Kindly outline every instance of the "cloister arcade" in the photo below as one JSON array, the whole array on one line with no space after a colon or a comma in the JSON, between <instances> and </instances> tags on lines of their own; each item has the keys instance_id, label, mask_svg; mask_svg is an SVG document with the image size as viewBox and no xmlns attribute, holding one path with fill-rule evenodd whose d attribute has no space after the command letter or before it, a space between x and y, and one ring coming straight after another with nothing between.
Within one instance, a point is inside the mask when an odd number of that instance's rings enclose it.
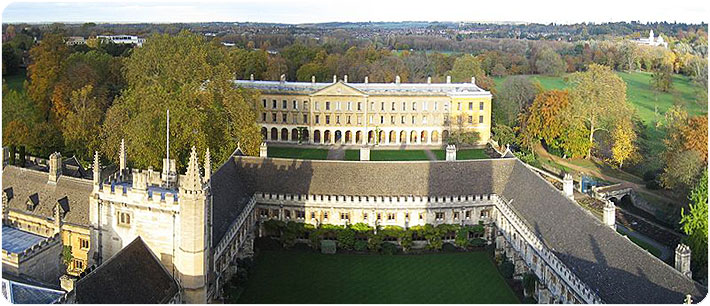
<instances>
[{"instance_id":1,"label":"cloister arcade","mask_svg":"<svg viewBox=\"0 0 710 306\"><path fill-rule=\"evenodd\" d=\"M361 144L400 145L405 144L430 145L438 145L444 143L449 135L449 131L445 129L428 128L420 129L383 128L371 129L345 129L317 128L312 130L303 129L301 137L304 143L325 145L332 144L352 145ZM297 143L299 139L299 132L298 128L274 127L268 128L263 126L261 129L262 139L274 142Z\"/></svg>"}]
</instances>

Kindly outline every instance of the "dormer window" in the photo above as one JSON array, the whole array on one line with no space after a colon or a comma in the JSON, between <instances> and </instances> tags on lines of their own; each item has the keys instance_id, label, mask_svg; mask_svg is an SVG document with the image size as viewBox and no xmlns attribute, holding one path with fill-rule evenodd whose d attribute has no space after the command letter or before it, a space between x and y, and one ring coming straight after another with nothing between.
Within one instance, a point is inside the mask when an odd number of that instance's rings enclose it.
<instances>
[{"instance_id":1,"label":"dormer window","mask_svg":"<svg viewBox=\"0 0 710 306\"><path fill-rule=\"evenodd\" d=\"M27 206L27 210L29 211L33 211L39 203L39 197L37 193L34 193L28 197Z\"/></svg>"},{"instance_id":2,"label":"dormer window","mask_svg":"<svg viewBox=\"0 0 710 306\"><path fill-rule=\"evenodd\" d=\"M60 209L60 213L63 218L69 211L70 210L68 198L65 196L57 201Z\"/></svg>"}]
</instances>

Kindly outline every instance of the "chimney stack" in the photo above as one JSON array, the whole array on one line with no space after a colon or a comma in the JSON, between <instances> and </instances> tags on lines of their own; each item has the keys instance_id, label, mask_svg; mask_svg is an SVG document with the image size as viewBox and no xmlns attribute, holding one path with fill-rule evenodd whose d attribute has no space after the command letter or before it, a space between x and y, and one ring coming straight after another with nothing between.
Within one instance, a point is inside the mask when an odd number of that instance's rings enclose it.
<instances>
[{"instance_id":1,"label":"chimney stack","mask_svg":"<svg viewBox=\"0 0 710 306\"><path fill-rule=\"evenodd\" d=\"M252 81L253 83L254 79L254 74L250 74L250 81Z\"/></svg>"},{"instance_id":2,"label":"chimney stack","mask_svg":"<svg viewBox=\"0 0 710 306\"><path fill-rule=\"evenodd\" d=\"M400 84L401 80L399 75L396 75L395 83L398 84Z\"/></svg>"},{"instance_id":3,"label":"chimney stack","mask_svg":"<svg viewBox=\"0 0 710 306\"><path fill-rule=\"evenodd\" d=\"M472 76L471 79L471 83L475 85L475 77Z\"/></svg>"},{"instance_id":4,"label":"chimney stack","mask_svg":"<svg viewBox=\"0 0 710 306\"><path fill-rule=\"evenodd\" d=\"M62 164L61 155L59 152L55 152L50 155L49 162L49 181L47 181L51 184L56 184L60 177L62 173Z\"/></svg>"},{"instance_id":5,"label":"chimney stack","mask_svg":"<svg viewBox=\"0 0 710 306\"><path fill-rule=\"evenodd\" d=\"M123 139L122 138L121 143L119 156L120 168L120 173L123 174L123 172L126 168L126 159L125 140Z\"/></svg>"},{"instance_id":6,"label":"chimney stack","mask_svg":"<svg viewBox=\"0 0 710 306\"><path fill-rule=\"evenodd\" d=\"M365 76L364 82L365 84L369 83L369 77L367 76Z\"/></svg>"},{"instance_id":7,"label":"chimney stack","mask_svg":"<svg viewBox=\"0 0 710 306\"><path fill-rule=\"evenodd\" d=\"M449 84L451 83L451 76L447 76L446 79L446 83Z\"/></svg>"},{"instance_id":8,"label":"chimney stack","mask_svg":"<svg viewBox=\"0 0 710 306\"><path fill-rule=\"evenodd\" d=\"M346 75L348 74L344 75L344 83L347 83L348 81L348 75Z\"/></svg>"},{"instance_id":9,"label":"chimney stack","mask_svg":"<svg viewBox=\"0 0 710 306\"><path fill-rule=\"evenodd\" d=\"M333 75L333 83L336 83L337 81L337 75Z\"/></svg>"},{"instance_id":10,"label":"chimney stack","mask_svg":"<svg viewBox=\"0 0 710 306\"><path fill-rule=\"evenodd\" d=\"M283 73L280 77L280 81L281 83L285 83L286 79L285 73L284 75Z\"/></svg>"},{"instance_id":11,"label":"chimney stack","mask_svg":"<svg viewBox=\"0 0 710 306\"><path fill-rule=\"evenodd\" d=\"M316 77L313 75L311 78L311 83L314 84L316 83Z\"/></svg>"},{"instance_id":12,"label":"chimney stack","mask_svg":"<svg viewBox=\"0 0 710 306\"><path fill-rule=\"evenodd\" d=\"M692 272L690 268L691 256L691 251L688 245L682 244L678 244L675 250L675 269L677 270L689 278L692 278Z\"/></svg>"},{"instance_id":13,"label":"chimney stack","mask_svg":"<svg viewBox=\"0 0 710 306\"><path fill-rule=\"evenodd\" d=\"M430 75L429 77L428 75L427 80L427 84L431 84L431 80L432 80Z\"/></svg>"},{"instance_id":14,"label":"chimney stack","mask_svg":"<svg viewBox=\"0 0 710 306\"><path fill-rule=\"evenodd\" d=\"M568 198L573 199L573 192L574 186L572 174L566 173L563 178L563 189L564 193Z\"/></svg>"}]
</instances>

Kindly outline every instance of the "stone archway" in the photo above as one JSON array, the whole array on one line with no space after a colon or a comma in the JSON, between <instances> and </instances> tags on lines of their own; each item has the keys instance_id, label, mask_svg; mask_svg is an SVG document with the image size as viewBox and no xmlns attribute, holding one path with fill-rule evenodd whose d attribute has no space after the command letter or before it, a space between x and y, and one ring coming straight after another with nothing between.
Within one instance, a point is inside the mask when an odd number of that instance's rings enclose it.
<instances>
[{"instance_id":1,"label":"stone archway","mask_svg":"<svg viewBox=\"0 0 710 306\"><path fill-rule=\"evenodd\" d=\"M410 136L410 143L416 143L417 141L418 136L416 131L411 131Z\"/></svg>"},{"instance_id":2,"label":"stone archway","mask_svg":"<svg viewBox=\"0 0 710 306\"><path fill-rule=\"evenodd\" d=\"M379 130L379 142L377 143L382 144L385 142L385 132L381 130L380 132Z\"/></svg>"},{"instance_id":3,"label":"stone archway","mask_svg":"<svg viewBox=\"0 0 710 306\"><path fill-rule=\"evenodd\" d=\"M432 131L431 136L431 142L436 143L440 140L439 139L438 131Z\"/></svg>"},{"instance_id":4,"label":"stone archway","mask_svg":"<svg viewBox=\"0 0 710 306\"><path fill-rule=\"evenodd\" d=\"M356 143L362 143L362 133L361 131L357 131L355 135L356 135L355 138Z\"/></svg>"},{"instance_id":5,"label":"stone archway","mask_svg":"<svg viewBox=\"0 0 710 306\"><path fill-rule=\"evenodd\" d=\"M291 141L297 141L299 140L298 129L295 128L291 130Z\"/></svg>"},{"instance_id":6,"label":"stone archway","mask_svg":"<svg viewBox=\"0 0 710 306\"><path fill-rule=\"evenodd\" d=\"M340 143L342 139L342 132L340 130L336 130L334 134L334 142L336 143Z\"/></svg>"},{"instance_id":7,"label":"stone archway","mask_svg":"<svg viewBox=\"0 0 710 306\"><path fill-rule=\"evenodd\" d=\"M392 130L394 131L390 131L389 136L389 142L392 143L396 143L397 137L396 131Z\"/></svg>"},{"instance_id":8,"label":"stone archway","mask_svg":"<svg viewBox=\"0 0 710 306\"><path fill-rule=\"evenodd\" d=\"M321 134L320 130L315 130L313 135L313 139L314 143L318 144L321 143Z\"/></svg>"},{"instance_id":9,"label":"stone archway","mask_svg":"<svg viewBox=\"0 0 710 306\"><path fill-rule=\"evenodd\" d=\"M375 138L374 137L374 131L369 131L368 133L368 137L367 142L370 143L374 143Z\"/></svg>"},{"instance_id":10,"label":"stone archway","mask_svg":"<svg viewBox=\"0 0 710 306\"><path fill-rule=\"evenodd\" d=\"M326 130L324 133L323 140L324 138L324 143L329 144L331 141L331 132L330 130Z\"/></svg>"},{"instance_id":11,"label":"stone archway","mask_svg":"<svg viewBox=\"0 0 710 306\"><path fill-rule=\"evenodd\" d=\"M345 134L345 142L349 144L350 143L352 142L352 132L350 131L346 131Z\"/></svg>"},{"instance_id":12,"label":"stone archway","mask_svg":"<svg viewBox=\"0 0 710 306\"><path fill-rule=\"evenodd\" d=\"M289 140L288 135L289 137L289 133L288 129L284 128L282 128L281 131L281 141L287 141Z\"/></svg>"},{"instance_id":13,"label":"stone archway","mask_svg":"<svg viewBox=\"0 0 710 306\"><path fill-rule=\"evenodd\" d=\"M400 138L399 142L403 144L407 142L407 135L406 131L401 131L400 134Z\"/></svg>"},{"instance_id":14,"label":"stone archway","mask_svg":"<svg viewBox=\"0 0 710 306\"><path fill-rule=\"evenodd\" d=\"M277 141L278 139L278 129L274 127L275 128L272 128L270 132L270 136L272 141Z\"/></svg>"},{"instance_id":15,"label":"stone archway","mask_svg":"<svg viewBox=\"0 0 710 306\"><path fill-rule=\"evenodd\" d=\"M268 138L268 131L266 127L262 127L261 130L262 140L267 140Z\"/></svg>"},{"instance_id":16,"label":"stone archway","mask_svg":"<svg viewBox=\"0 0 710 306\"><path fill-rule=\"evenodd\" d=\"M421 134L420 139L421 143L426 143L427 141L427 131L422 131Z\"/></svg>"}]
</instances>

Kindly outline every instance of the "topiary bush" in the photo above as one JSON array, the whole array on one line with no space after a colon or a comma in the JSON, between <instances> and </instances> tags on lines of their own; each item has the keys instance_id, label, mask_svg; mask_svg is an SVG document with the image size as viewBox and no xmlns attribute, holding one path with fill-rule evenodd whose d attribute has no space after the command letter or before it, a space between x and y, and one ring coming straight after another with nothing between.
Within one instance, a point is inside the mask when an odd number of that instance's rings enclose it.
<instances>
[{"instance_id":1,"label":"topiary bush","mask_svg":"<svg viewBox=\"0 0 710 306\"><path fill-rule=\"evenodd\" d=\"M382 246L383 240L383 239L382 235L378 233L377 235L373 234L369 239L367 245L368 243L368 249L372 252L379 252Z\"/></svg>"},{"instance_id":2,"label":"topiary bush","mask_svg":"<svg viewBox=\"0 0 710 306\"><path fill-rule=\"evenodd\" d=\"M474 238L470 240L469 241L469 245L472 247L482 247L487 245L487 241L485 239L479 238Z\"/></svg>"},{"instance_id":3,"label":"topiary bush","mask_svg":"<svg viewBox=\"0 0 710 306\"><path fill-rule=\"evenodd\" d=\"M502 262L499 267L500 272L503 277L507 279L512 279L514 272L515 268L513 263L512 263L504 257Z\"/></svg>"},{"instance_id":4,"label":"topiary bush","mask_svg":"<svg viewBox=\"0 0 710 306\"><path fill-rule=\"evenodd\" d=\"M344 228L346 229L339 230L337 234L337 240L340 247L345 249L348 250L352 250L354 246L356 240L355 239L355 231L349 228Z\"/></svg>"},{"instance_id":5,"label":"topiary bush","mask_svg":"<svg viewBox=\"0 0 710 306\"><path fill-rule=\"evenodd\" d=\"M398 253L399 253L399 248L397 244L389 242L384 242L382 245L382 254L387 255L394 255Z\"/></svg>"}]
</instances>

